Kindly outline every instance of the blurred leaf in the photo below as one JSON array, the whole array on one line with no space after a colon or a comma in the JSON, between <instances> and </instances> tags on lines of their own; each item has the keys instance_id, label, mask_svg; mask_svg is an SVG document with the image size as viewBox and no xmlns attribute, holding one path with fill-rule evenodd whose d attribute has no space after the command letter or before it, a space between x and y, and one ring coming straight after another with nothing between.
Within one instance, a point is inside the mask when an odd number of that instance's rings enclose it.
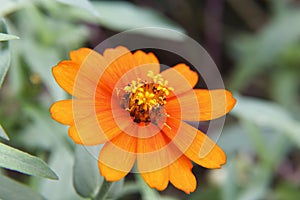
<instances>
[{"instance_id":1,"label":"blurred leaf","mask_svg":"<svg viewBox=\"0 0 300 200\"><path fill-rule=\"evenodd\" d=\"M0 137L6 140L9 140L9 138L2 126L0 124Z\"/></svg>"},{"instance_id":2,"label":"blurred leaf","mask_svg":"<svg viewBox=\"0 0 300 200\"><path fill-rule=\"evenodd\" d=\"M45 162L38 158L30 155L21 151L8 146L4 144L0 143L0 166L9 169L19 171L19 172L31 175L39 176L51 179L58 179L58 178L54 172L45 164Z\"/></svg>"},{"instance_id":3,"label":"blurred leaf","mask_svg":"<svg viewBox=\"0 0 300 200\"><path fill-rule=\"evenodd\" d=\"M274 70L272 74L272 82L273 86L271 88L271 94L274 100L285 106L291 106L297 104L298 98L298 93L296 92L299 86L299 74L293 70L281 69L279 70Z\"/></svg>"},{"instance_id":4,"label":"blurred leaf","mask_svg":"<svg viewBox=\"0 0 300 200\"><path fill-rule=\"evenodd\" d=\"M32 121L31 123L26 126L20 135L16 138L20 143L28 148L34 148L32 149L40 148L49 151L63 145L69 145L68 141L69 142L67 134L65 134L65 127L53 121L50 116L48 110L43 110L33 106L25 105L27 106L23 106L24 111ZM43 134L40 133L43 132ZM30 140L27 139L30 138Z\"/></svg>"},{"instance_id":5,"label":"blurred leaf","mask_svg":"<svg viewBox=\"0 0 300 200\"><path fill-rule=\"evenodd\" d=\"M278 130L267 126L259 126L250 119L241 118L241 134L248 136L240 140L240 137L232 138L231 143L234 147L237 143L248 144L250 141L251 149L256 150L256 156L257 158L255 164L249 165L251 163L245 163L248 179L243 178L244 184L240 184L240 182L233 183L237 180L240 180L241 177L245 177L245 172L240 172L234 168L228 169L232 164L237 163L241 166L241 160L228 160L230 165L225 167L228 171L227 176L227 180L223 187L223 197L227 197L224 199L251 200L264 199L268 193L268 189L274 175L274 171L279 164L286 156L288 152L290 152L292 146L290 141L286 139L288 135L282 134L282 130ZM240 157L245 157L249 156L249 153L243 154L243 151L238 150ZM232 192L232 188L240 188L240 192ZM232 175L235 175L238 179L233 178ZM264 112L258 108L254 108L262 112ZM221 138L221 139L226 136L225 133ZM249 142L246 143L242 140L246 140ZM234 193L235 197L232 197L232 193ZM244 151L244 148L240 149Z\"/></svg>"},{"instance_id":6,"label":"blurred leaf","mask_svg":"<svg viewBox=\"0 0 300 200\"><path fill-rule=\"evenodd\" d=\"M51 22L51 27L55 28L57 30L55 31L59 36L60 37L55 37L55 43L58 47L62 47L64 48L66 52L76 49L85 45L88 38L90 34L89 31L90 31L87 26L75 24L66 23L60 22L62 23L57 23L57 21L53 20Z\"/></svg>"},{"instance_id":7,"label":"blurred leaf","mask_svg":"<svg viewBox=\"0 0 300 200\"><path fill-rule=\"evenodd\" d=\"M167 196L163 196L159 198L161 199L159 200L178 200L178 199L173 197Z\"/></svg>"},{"instance_id":8,"label":"blurred leaf","mask_svg":"<svg viewBox=\"0 0 300 200\"><path fill-rule=\"evenodd\" d=\"M235 152L254 152L254 149L250 141L249 140L245 130L242 126L238 125L234 125L230 126L225 126L222 132L222 134L218 141L218 143L227 154L235 154Z\"/></svg>"},{"instance_id":9,"label":"blurred leaf","mask_svg":"<svg viewBox=\"0 0 300 200\"><path fill-rule=\"evenodd\" d=\"M94 17L98 17L100 16L98 12L93 6L90 1L86 0L56 0L59 2L69 5L85 9L86 10L90 13L94 15Z\"/></svg>"},{"instance_id":10,"label":"blurred leaf","mask_svg":"<svg viewBox=\"0 0 300 200\"><path fill-rule=\"evenodd\" d=\"M73 156L71 151L64 146L59 146L52 150L54 150L51 155L49 159L49 166L53 169L55 170L59 177L59 181L46 180L42 180L40 184L40 192L46 199L57 200L80 200L84 199L77 195L72 185L72 174L73 176L72 168L74 160L74 156Z\"/></svg>"},{"instance_id":11,"label":"blurred leaf","mask_svg":"<svg viewBox=\"0 0 300 200\"><path fill-rule=\"evenodd\" d=\"M122 190L117 193L112 199L116 199L117 200L121 199L126 196L132 194L139 193L140 189L140 185L138 183L131 181L133 182L126 182L126 183L122 189Z\"/></svg>"},{"instance_id":12,"label":"blurred leaf","mask_svg":"<svg viewBox=\"0 0 300 200\"><path fill-rule=\"evenodd\" d=\"M93 4L97 10L101 13L100 23L105 26L114 30L121 31L137 28L148 27L152 27L169 28L180 32L184 32L182 28L156 11L152 10L152 9L135 6L135 5L128 2L120 1L99 1L97 2L93 2Z\"/></svg>"},{"instance_id":13,"label":"blurred leaf","mask_svg":"<svg viewBox=\"0 0 300 200\"><path fill-rule=\"evenodd\" d=\"M274 170L274 166L266 165L262 162L256 162L255 164L252 162L245 165L245 162L243 167L247 167L242 171L243 170L236 171L236 175L238 179L237 185L236 185L239 190L235 199L238 200L251 200L266 199L266 197L268 193L268 189L272 179ZM241 166L241 165L240 160L236 160L236 163ZM246 156L247 158L247 155L241 155L242 157Z\"/></svg>"},{"instance_id":14,"label":"blurred leaf","mask_svg":"<svg viewBox=\"0 0 300 200\"><path fill-rule=\"evenodd\" d=\"M11 40L18 39L20 38L14 35L0 33L0 42L3 41Z\"/></svg>"},{"instance_id":15,"label":"blurred leaf","mask_svg":"<svg viewBox=\"0 0 300 200\"><path fill-rule=\"evenodd\" d=\"M296 145L300 146L300 140L299 133L300 125L296 120L292 118L289 112L284 109L279 105L272 102L267 101L254 98L246 97L238 97L237 100L238 103L231 113L232 114L240 118L245 119L256 124L257 125L265 127L269 127L274 128L281 131L281 132L286 134Z\"/></svg>"},{"instance_id":16,"label":"blurred leaf","mask_svg":"<svg viewBox=\"0 0 300 200\"><path fill-rule=\"evenodd\" d=\"M0 6L1 4L0 11L0 18L5 16L21 8L25 5L27 1L25 0L13 0L15 1L9 0L0 0Z\"/></svg>"},{"instance_id":17,"label":"blurred leaf","mask_svg":"<svg viewBox=\"0 0 300 200\"><path fill-rule=\"evenodd\" d=\"M168 39L178 40L182 40L184 38L179 34L173 34L169 32L159 31L159 29L152 30L148 27L171 29L178 32L183 33L185 32L184 29L177 24L153 9L142 7L137 6L129 2L123 1L93 1L92 3L96 10L98 10L100 14L100 18L95 19L88 14L90 13L83 13L78 10L74 10L72 16L77 19L83 19L90 22L99 24L110 29L117 31L124 31L132 29L137 33ZM147 27L149 29L142 29Z\"/></svg>"},{"instance_id":18,"label":"blurred leaf","mask_svg":"<svg viewBox=\"0 0 300 200\"><path fill-rule=\"evenodd\" d=\"M190 200L207 200L205 199L214 200L218 200L222 199L220 194L220 190L218 188L214 187L205 187L200 190L196 190L193 194L192 192L187 199Z\"/></svg>"},{"instance_id":19,"label":"blurred leaf","mask_svg":"<svg viewBox=\"0 0 300 200\"><path fill-rule=\"evenodd\" d=\"M267 167L263 164L258 163L257 165L251 166L249 177L243 191L241 191L236 199L239 200L252 200L265 199L266 196L268 191L269 185L272 179L273 173L273 167L275 166L269 166Z\"/></svg>"},{"instance_id":20,"label":"blurred leaf","mask_svg":"<svg viewBox=\"0 0 300 200\"><path fill-rule=\"evenodd\" d=\"M227 172L225 177L226 177L225 183L222 184L222 199L225 200L231 200L236 199L238 189L237 182L237 173L236 175L237 169L236 164L233 159L227 160L228 164L224 166L224 170Z\"/></svg>"},{"instance_id":21,"label":"blurred leaf","mask_svg":"<svg viewBox=\"0 0 300 200\"><path fill-rule=\"evenodd\" d=\"M265 195L267 191L267 189L265 185L260 183L264 182L265 181L263 179L257 182L257 183L247 187L245 191L243 191L241 195L236 199L239 200L255 200L264 199Z\"/></svg>"},{"instance_id":22,"label":"blurred leaf","mask_svg":"<svg viewBox=\"0 0 300 200\"><path fill-rule=\"evenodd\" d=\"M59 56L57 52L54 48L49 47L45 47L37 44L34 41L28 40L24 43L24 53L26 61L29 65L31 69L32 70L39 75L49 90L49 91L54 99L61 99L65 97L65 93L63 91L56 83L53 77L51 72L52 66L56 65L56 63L60 60Z\"/></svg>"},{"instance_id":23,"label":"blurred leaf","mask_svg":"<svg viewBox=\"0 0 300 200\"><path fill-rule=\"evenodd\" d=\"M15 181L0 174L0 199L3 200L43 200L44 198L39 194L35 192L30 188L22 184Z\"/></svg>"},{"instance_id":24,"label":"blurred leaf","mask_svg":"<svg viewBox=\"0 0 300 200\"><path fill-rule=\"evenodd\" d=\"M24 69L21 65L22 61L20 58L22 53L21 48L22 50L21 45L23 38L21 40L17 40L9 41L9 43L10 51L13 52L13 56L11 56L11 66L10 71L8 74L8 78L10 89L11 94L20 94L21 89L24 85L24 75L21 71ZM20 35L19 33L16 29L15 24L11 21L10 20L6 20L7 27L9 27L9 32L14 35Z\"/></svg>"},{"instance_id":25,"label":"blurred leaf","mask_svg":"<svg viewBox=\"0 0 300 200\"><path fill-rule=\"evenodd\" d=\"M89 30L87 26L74 22L70 19L64 19L69 16L68 9L63 7L59 4L54 4L58 9L59 15L46 15L40 10L36 7L31 7L24 10L22 12L18 12L18 28L22 31L20 36L24 39L24 50L27 50L27 43L33 43L34 46L38 48L47 48L49 49L54 48L57 54L61 55L68 51L81 46L85 43L89 35ZM32 24L28 25L27 21L31 20ZM86 13L83 10L77 9L81 12ZM64 12L61 10L64 9Z\"/></svg>"},{"instance_id":26,"label":"blurred leaf","mask_svg":"<svg viewBox=\"0 0 300 200\"><path fill-rule=\"evenodd\" d=\"M276 187L275 194L275 199L281 200L282 199L294 200L298 200L300 196L300 192L298 187L289 183L281 182L277 188Z\"/></svg>"},{"instance_id":27,"label":"blurred leaf","mask_svg":"<svg viewBox=\"0 0 300 200\"><path fill-rule=\"evenodd\" d=\"M297 11L290 11L284 15L280 15L276 17L267 25L257 35L253 37L249 36L249 39L241 41L238 39L234 39L235 46L239 46L238 49L243 49L243 55L239 56L238 63L232 77L230 78L232 87L236 89L240 89L244 87L249 81L253 76L275 65L274 61L276 60L277 56L287 49L290 45L298 41L300 34L300 28L299 24L300 18L300 13Z\"/></svg>"},{"instance_id":28,"label":"blurred leaf","mask_svg":"<svg viewBox=\"0 0 300 200\"><path fill-rule=\"evenodd\" d=\"M8 49L4 49L0 51L0 90L1 88L1 87L3 83L3 82L8 70L10 62L10 54Z\"/></svg>"},{"instance_id":29,"label":"blurred leaf","mask_svg":"<svg viewBox=\"0 0 300 200\"><path fill-rule=\"evenodd\" d=\"M270 2L270 7L272 10L272 14L273 12L276 16L281 15L287 14L287 13L291 11L291 7L290 6L289 1L281 0L274 0Z\"/></svg>"},{"instance_id":30,"label":"blurred leaf","mask_svg":"<svg viewBox=\"0 0 300 200\"><path fill-rule=\"evenodd\" d=\"M268 158L269 156L269 152L266 151L267 147L267 141L264 140L261 129L259 128L257 124L255 124L251 121L250 121L242 119L240 121L244 128L245 127L247 131L247 132L252 143L256 150L256 152L259 158L265 162Z\"/></svg>"},{"instance_id":31,"label":"blurred leaf","mask_svg":"<svg viewBox=\"0 0 300 200\"><path fill-rule=\"evenodd\" d=\"M118 181L113 183L111 187L109 192L108 193L107 198L110 199L115 199L118 195L123 190L124 182L125 179L124 178Z\"/></svg>"},{"instance_id":32,"label":"blurred leaf","mask_svg":"<svg viewBox=\"0 0 300 200\"><path fill-rule=\"evenodd\" d=\"M103 181L103 177L99 174L98 164L97 160L100 149L100 147L98 146L89 147L78 145L76 145L75 155L75 159L73 175L73 181L74 187L77 193L83 197L93 197L97 192L101 185Z\"/></svg>"},{"instance_id":33,"label":"blurred leaf","mask_svg":"<svg viewBox=\"0 0 300 200\"><path fill-rule=\"evenodd\" d=\"M6 41L2 42L0 42L0 90L3 83L5 77L7 73L10 64L10 60L9 43ZM5 22L5 21L0 19L0 32L7 33L7 28Z\"/></svg>"},{"instance_id":34,"label":"blurred leaf","mask_svg":"<svg viewBox=\"0 0 300 200\"><path fill-rule=\"evenodd\" d=\"M135 174L136 181L137 181L140 186L140 192L142 196L142 199L145 200L149 200L160 199L160 195L159 194L156 190L151 188L145 183L140 174Z\"/></svg>"}]
</instances>

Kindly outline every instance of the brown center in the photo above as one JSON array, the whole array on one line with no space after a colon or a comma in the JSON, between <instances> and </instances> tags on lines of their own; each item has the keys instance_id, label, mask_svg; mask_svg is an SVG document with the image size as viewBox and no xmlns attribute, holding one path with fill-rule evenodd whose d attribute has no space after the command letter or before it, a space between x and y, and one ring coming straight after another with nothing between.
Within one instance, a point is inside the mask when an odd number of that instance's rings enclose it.
<instances>
[{"instance_id":1,"label":"brown center","mask_svg":"<svg viewBox=\"0 0 300 200\"><path fill-rule=\"evenodd\" d=\"M146 81L141 81L139 78L137 81L133 81L129 84L122 90L118 90L118 95L120 98L120 103L121 107L128 111L133 121L139 125L147 125L151 123L158 125L158 122L163 120L168 115L165 111L164 106L167 102L166 101L167 96L169 95L170 91L173 91L173 88L167 86L169 82L164 80L160 74L155 75L152 71L149 71L147 75L151 78L153 82L149 83Z\"/></svg>"},{"instance_id":2,"label":"brown center","mask_svg":"<svg viewBox=\"0 0 300 200\"><path fill-rule=\"evenodd\" d=\"M162 87L158 84L152 83L148 83L150 84L145 84L137 88L136 92L131 94L129 98L128 107L129 113L130 111L130 116L132 117L134 122L139 123L145 123L145 125L149 124L151 122L155 124L157 124L158 120L165 116L165 113L163 107L165 103L166 105L166 93L163 87Z\"/></svg>"}]
</instances>

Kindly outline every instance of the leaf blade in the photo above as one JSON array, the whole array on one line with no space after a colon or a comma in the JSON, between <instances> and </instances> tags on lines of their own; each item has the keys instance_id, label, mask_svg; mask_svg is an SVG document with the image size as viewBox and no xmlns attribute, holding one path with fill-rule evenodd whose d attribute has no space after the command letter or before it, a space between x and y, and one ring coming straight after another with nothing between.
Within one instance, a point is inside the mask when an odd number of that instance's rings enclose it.
<instances>
[{"instance_id":1,"label":"leaf blade","mask_svg":"<svg viewBox=\"0 0 300 200\"><path fill-rule=\"evenodd\" d=\"M90 147L86 147L77 145L75 151L75 159L73 175L73 184L76 191L80 196L88 198L89 197L93 197L96 193L103 181L103 177L101 176L100 175L97 164L97 156L99 155L90 155L93 154L99 154L100 150L98 146ZM84 173L84 172L88 172L89 173Z\"/></svg>"},{"instance_id":2,"label":"leaf blade","mask_svg":"<svg viewBox=\"0 0 300 200\"><path fill-rule=\"evenodd\" d=\"M0 137L6 140L9 140L9 137L6 133L2 126L0 124Z\"/></svg>"},{"instance_id":3,"label":"leaf blade","mask_svg":"<svg viewBox=\"0 0 300 200\"><path fill-rule=\"evenodd\" d=\"M88 11L94 15L94 16L98 17L100 16L97 10L95 9L94 8L90 2L91 1L85 0L56 0L61 3L62 3L76 7L82 8Z\"/></svg>"},{"instance_id":4,"label":"leaf blade","mask_svg":"<svg viewBox=\"0 0 300 200\"><path fill-rule=\"evenodd\" d=\"M57 180L58 178L56 174L47 166L45 162L40 159L29 154L13 148L9 146L2 143L0 143L0 167L6 168L12 170L13 170L30 175L33 175L51 179Z\"/></svg>"},{"instance_id":5,"label":"leaf blade","mask_svg":"<svg viewBox=\"0 0 300 200\"><path fill-rule=\"evenodd\" d=\"M0 199L4 199L2 200L9 199L28 200L28 199L33 200L43 200L44 198L39 194L35 192L30 188L22 184L15 181L0 174Z\"/></svg>"},{"instance_id":6,"label":"leaf blade","mask_svg":"<svg viewBox=\"0 0 300 200\"><path fill-rule=\"evenodd\" d=\"M0 33L0 42L5 41L19 39L19 37L14 35L2 33Z\"/></svg>"},{"instance_id":7,"label":"leaf blade","mask_svg":"<svg viewBox=\"0 0 300 200\"><path fill-rule=\"evenodd\" d=\"M185 31L181 27L165 17L161 14L151 9L139 7L127 2L115 1L96 1L98 2L93 2L93 4L97 10L101 13L101 17L99 22L103 25L114 30L121 31L138 28L147 27L152 27L167 28L175 30L181 33Z\"/></svg>"},{"instance_id":8,"label":"leaf blade","mask_svg":"<svg viewBox=\"0 0 300 200\"><path fill-rule=\"evenodd\" d=\"M258 98L242 97L237 97L237 106L232 110L231 114L236 116L239 118L247 120L257 125L261 126L270 127L280 131L288 136L296 145L300 146L300 140L298 132L300 125L290 114L289 112L279 105L275 103L264 100L256 99Z\"/></svg>"},{"instance_id":9,"label":"leaf blade","mask_svg":"<svg viewBox=\"0 0 300 200\"><path fill-rule=\"evenodd\" d=\"M5 77L7 73L10 63L10 58L9 45L8 41L2 41L4 42L0 42L0 90L3 83ZM7 29L5 22L2 18L0 21L0 32L6 33L8 32ZM1 34L0 36L1 38Z\"/></svg>"}]
</instances>

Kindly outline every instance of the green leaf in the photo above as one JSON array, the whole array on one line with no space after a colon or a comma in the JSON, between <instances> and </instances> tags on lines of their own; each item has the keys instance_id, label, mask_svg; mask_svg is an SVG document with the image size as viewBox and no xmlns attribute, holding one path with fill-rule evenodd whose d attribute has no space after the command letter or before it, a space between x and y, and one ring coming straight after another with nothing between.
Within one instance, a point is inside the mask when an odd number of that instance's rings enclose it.
<instances>
[{"instance_id":1,"label":"green leaf","mask_svg":"<svg viewBox=\"0 0 300 200\"><path fill-rule=\"evenodd\" d=\"M255 124L263 127L267 127L276 129L287 135L294 143L300 147L300 139L299 135L300 125L296 120L291 117L290 113L279 105L275 103L269 101L246 97L238 97L237 100L238 103L231 113L239 118L245 119Z\"/></svg>"},{"instance_id":2,"label":"green leaf","mask_svg":"<svg viewBox=\"0 0 300 200\"><path fill-rule=\"evenodd\" d=\"M245 87L252 77L275 65L277 61L278 56L288 49L291 45L297 42L300 36L300 28L299 24L300 18L300 14L298 10L294 11L292 10L284 15L280 15L272 19L259 33L254 36L249 36L246 41L244 36L242 40L235 36L236 39L234 41L236 48L232 49L242 50L243 54L238 57L237 65L232 77L230 78L232 87L239 89ZM281 31L285 30L283 35Z\"/></svg>"},{"instance_id":3,"label":"green leaf","mask_svg":"<svg viewBox=\"0 0 300 200\"><path fill-rule=\"evenodd\" d=\"M274 70L272 74L272 81L271 94L274 100L285 106L290 106L297 105L298 101L298 93L294 91L297 91L299 86L299 73L295 70L279 69L281 70ZM298 56L297 59L299 58Z\"/></svg>"},{"instance_id":4,"label":"green leaf","mask_svg":"<svg viewBox=\"0 0 300 200\"><path fill-rule=\"evenodd\" d=\"M8 49L3 49L2 51L0 46L0 90L2 85L3 83L3 82L8 70L10 62L10 54Z\"/></svg>"},{"instance_id":5,"label":"green leaf","mask_svg":"<svg viewBox=\"0 0 300 200\"><path fill-rule=\"evenodd\" d=\"M142 196L142 199L145 200L160 199L160 196L158 192L154 189L152 189L147 185L139 174L136 174L135 177L140 186L140 192Z\"/></svg>"},{"instance_id":6,"label":"green leaf","mask_svg":"<svg viewBox=\"0 0 300 200\"><path fill-rule=\"evenodd\" d=\"M116 31L124 31L132 29L137 33L144 34L144 35L176 40L182 40L183 36L179 33L185 33L184 29L177 24L153 9L142 7L137 6L131 3L124 1L93 1L92 3L96 10L100 12L100 17L96 19L91 17L88 13L84 13L77 10L72 13L73 17L79 19L83 19L93 23L97 23L103 26ZM150 29L149 27L160 28L171 29L178 32L173 34L169 31L158 31L161 29ZM142 28L148 27L146 30Z\"/></svg>"},{"instance_id":7,"label":"green leaf","mask_svg":"<svg viewBox=\"0 0 300 200\"><path fill-rule=\"evenodd\" d=\"M189 195L188 199L193 200L207 200L205 199L214 200L218 200L222 199L223 200L222 196L221 196L219 188L215 187L205 187L207 188L202 187L199 191L199 189Z\"/></svg>"},{"instance_id":8,"label":"green leaf","mask_svg":"<svg viewBox=\"0 0 300 200\"><path fill-rule=\"evenodd\" d=\"M76 191L80 196L87 198L92 198L96 196L100 189L103 184L104 177L100 175L98 164L98 157L102 147L101 145L95 146L83 146L77 145L75 151L75 161L73 175L73 184ZM107 199L114 199L119 194L123 187L124 183L124 179L119 180L121 181L113 182L111 185L109 190L107 194Z\"/></svg>"},{"instance_id":9,"label":"green leaf","mask_svg":"<svg viewBox=\"0 0 300 200\"><path fill-rule=\"evenodd\" d=\"M180 32L184 32L183 29L176 24L159 13L153 10L148 8L144 8L136 6L128 2L120 1L99 1L97 2L93 2L93 4L97 10L101 13L100 23L105 26L112 29L116 30L121 31L129 29L145 27L154 27L169 28Z\"/></svg>"},{"instance_id":10,"label":"green leaf","mask_svg":"<svg viewBox=\"0 0 300 200\"><path fill-rule=\"evenodd\" d=\"M73 176L72 168L74 160L74 157L71 151L64 146L61 146L54 149L49 159L49 166L56 171L60 179L59 181L55 181L46 179L41 181L40 188L40 192L46 199L57 200L80 200L84 199L77 195L72 185L72 174Z\"/></svg>"},{"instance_id":11,"label":"green leaf","mask_svg":"<svg viewBox=\"0 0 300 200\"><path fill-rule=\"evenodd\" d=\"M5 16L17 10L22 8L26 4L26 0L13 0L15 1L7 0L0 0L0 18Z\"/></svg>"},{"instance_id":12,"label":"green leaf","mask_svg":"<svg viewBox=\"0 0 300 200\"><path fill-rule=\"evenodd\" d=\"M2 126L0 124L0 137L6 140L9 140L9 138Z\"/></svg>"},{"instance_id":13,"label":"green leaf","mask_svg":"<svg viewBox=\"0 0 300 200\"><path fill-rule=\"evenodd\" d=\"M140 190L140 185L138 183L131 181L133 182L126 182L126 183L121 191L116 194L113 199L121 199L128 195L134 194L138 194Z\"/></svg>"},{"instance_id":14,"label":"green leaf","mask_svg":"<svg viewBox=\"0 0 300 200\"><path fill-rule=\"evenodd\" d=\"M99 174L98 164L97 160L100 149L100 147L99 146L87 147L78 145L76 146L75 155L75 161L73 175L73 184L76 191L80 196L85 197L93 197L97 192L101 185L103 181L103 177Z\"/></svg>"},{"instance_id":15,"label":"green leaf","mask_svg":"<svg viewBox=\"0 0 300 200\"><path fill-rule=\"evenodd\" d=\"M236 162L235 164L234 159L231 158L226 166L224 166L224 170L226 170L226 176L225 180L226 184L222 184L222 191L221 189L223 200L229 200L236 199L238 189L237 186L237 174L236 176L237 169Z\"/></svg>"},{"instance_id":16,"label":"green leaf","mask_svg":"<svg viewBox=\"0 0 300 200\"><path fill-rule=\"evenodd\" d=\"M60 146L64 146L64 145L68 146L70 141L67 135L64 127L57 123L53 121L49 115L49 111L42 109L44 110L28 105L23 106L24 111L28 117L33 121L22 130L22 134L18 134L21 135L16 138L19 144L24 146L28 148L38 148L43 149L46 151L50 151ZM40 133L43 132L43 134ZM27 139L30 138L30 140Z\"/></svg>"},{"instance_id":17,"label":"green leaf","mask_svg":"<svg viewBox=\"0 0 300 200\"><path fill-rule=\"evenodd\" d=\"M18 37L17 36L8 34L0 33L0 42L3 41L11 40L18 39L20 38Z\"/></svg>"},{"instance_id":18,"label":"green leaf","mask_svg":"<svg viewBox=\"0 0 300 200\"><path fill-rule=\"evenodd\" d=\"M39 176L51 179L58 179L58 178L54 172L45 164L45 162L38 158L21 151L8 146L4 144L0 143L0 166L9 169L21 172L27 174L32 175Z\"/></svg>"},{"instance_id":19,"label":"green leaf","mask_svg":"<svg viewBox=\"0 0 300 200\"><path fill-rule=\"evenodd\" d=\"M100 16L98 12L88 0L56 0L59 2L69 5L85 9L86 10L90 13L97 17L99 17Z\"/></svg>"},{"instance_id":20,"label":"green leaf","mask_svg":"<svg viewBox=\"0 0 300 200\"><path fill-rule=\"evenodd\" d=\"M107 198L109 199L113 199L117 197L120 192L121 194L122 189L123 191L124 182L124 178L118 181L113 183L108 193Z\"/></svg>"},{"instance_id":21,"label":"green leaf","mask_svg":"<svg viewBox=\"0 0 300 200\"><path fill-rule=\"evenodd\" d=\"M39 194L35 192L30 188L22 184L15 181L0 174L0 199L7 200L43 200L44 198Z\"/></svg>"},{"instance_id":22,"label":"green leaf","mask_svg":"<svg viewBox=\"0 0 300 200\"><path fill-rule=\"evenodd\" d=\"M237 152L249 152L253 153L254 149L252 145L247 136L246 132L242 126L238 125L233 125L231 126L225 126L222 132L222 134L218 141L218 143L227 154L233 155Z\"/></svg>"},{"instance_id":23,"label":"green leaf","mask_svg":"<svg viewBox=\"0 0 300 200\"><path fill-rule=\"evenodd\" d=\"M300 196L300 192L299 189L295 183L295 185L288 182L283 182L283 181L278 184L280 185L276 187L274 198L277 199L283 199L294 200L298 200Z\"/></svg>"},{"instance_id":24,"label":"green leaf","mask_svg":"<svg viewBox=\"0 0 300 200\"><path fill-rule=\"evenodd\" d=\"M55 50L54 48L40 45L31 40L26 40L23 45L24 50L24 54L26 62L28 63L32 71L39 75L49 90L49 91L51 95L54 99L60 99L65 97L65 93L64 92L56 83L52 75L51 69L54 66L58 63L60 59L58 54ZM33 59L32 55L36 55Z\"/></svg>"},{"instance_id":25,"label":"green leaf","mask_svg":"<svg viewBox=\"0 0 300 200\"><path fill-rule=\"evenodd\" d=\"M0 42L0 90L2 85L2 84L7 73L10 64L10 60L9 43L6 41L2 42ZM0 20L0 32L8 33L7 32L7 28L4 20ZM0 36L1 38L1 34Z\"/></svg>"}]
</instances>

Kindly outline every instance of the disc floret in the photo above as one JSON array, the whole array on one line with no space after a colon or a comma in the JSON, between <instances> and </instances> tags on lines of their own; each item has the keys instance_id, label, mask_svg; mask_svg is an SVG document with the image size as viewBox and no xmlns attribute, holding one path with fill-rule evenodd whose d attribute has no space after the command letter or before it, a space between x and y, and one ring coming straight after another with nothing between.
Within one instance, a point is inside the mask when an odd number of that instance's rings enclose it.
<instances>
[{"instance_id":1,"label":"disc floret","mask_svg":"<svg viewBox=\"0 0 300 200\"><path fill-rule=\"evenodd\" d=\"M156 74L152 71L148 71L147 75L151 80L150 82L139 79L131 81L123 90L126 93L122 95L122 99L127 101L127 106L123 105L124 108L129 111L130 115L135 123L142 125L147 125L151 122L152 123L157 124L161 118L166 116L163 106L167 103L166 99L170 92L174 90L173 88L168 86L168 81L163 79L162 74Z\"/></svg>"}]
</instances>

